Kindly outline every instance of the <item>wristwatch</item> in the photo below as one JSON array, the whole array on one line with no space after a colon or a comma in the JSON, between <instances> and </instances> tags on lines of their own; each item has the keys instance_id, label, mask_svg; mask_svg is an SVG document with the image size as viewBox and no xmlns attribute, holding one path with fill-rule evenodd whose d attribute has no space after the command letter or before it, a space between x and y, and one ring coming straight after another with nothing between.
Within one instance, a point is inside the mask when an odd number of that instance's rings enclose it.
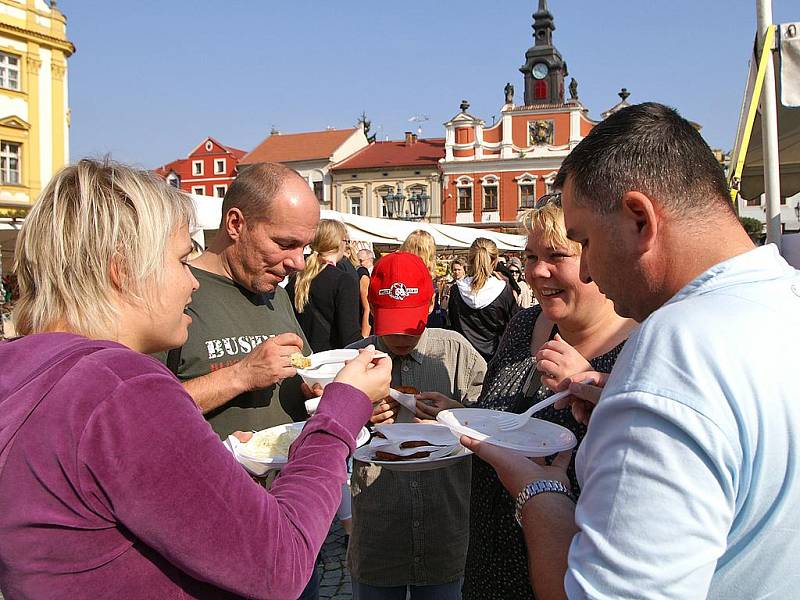
<instances>
[{"instance_id":1,"label":"wristwatch","mask_svg":"<svg viewBox=\"0 0 800 600\"><path fill-rule=\"evenodd\" d=\"M562 482L555 480L535 480L527 485L517 496L515 504L515 518L518 524L522 526L521 512L528 500L541 493L557 493L565 495L574 502L575 500L570 489L565 486Z\"/></svg>"}]
</instances>

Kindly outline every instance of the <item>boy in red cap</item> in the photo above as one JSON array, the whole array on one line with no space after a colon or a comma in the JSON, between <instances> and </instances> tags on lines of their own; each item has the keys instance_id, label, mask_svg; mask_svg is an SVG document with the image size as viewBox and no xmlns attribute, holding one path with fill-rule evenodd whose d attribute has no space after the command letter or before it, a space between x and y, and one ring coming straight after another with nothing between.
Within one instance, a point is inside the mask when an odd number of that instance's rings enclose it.
<instances>
[{"instance_id":1,"label":"boy in red cap","mask_svg":"<svg viewBox=\"0 0 800 600\"><path fill-rule=\"evenodd\" d=\"M348 554L348 562L353 582L353 600L405 598L409 587L411 600L454 600L459 599L468 539L471 458L466 458L435 470L401 472L383 469L377 465L355 461L351 481L353 500L353 527ZM411 387L419 392L418 399L430 401L441 407L460 400L468 402L476 400L480 392L486 367L485 361L465 338L456 332L426 327L427 318L433 306L434 290L430 274L422 260L414 254L399 252L382 257L374 266L368 294L376 334L349 346L356 349L371 344L392 355L392 387ZM397 420L411 422L414 415L400 407ZM384 420L385 414L372 420Z\"/></svg>"}]
</instances>

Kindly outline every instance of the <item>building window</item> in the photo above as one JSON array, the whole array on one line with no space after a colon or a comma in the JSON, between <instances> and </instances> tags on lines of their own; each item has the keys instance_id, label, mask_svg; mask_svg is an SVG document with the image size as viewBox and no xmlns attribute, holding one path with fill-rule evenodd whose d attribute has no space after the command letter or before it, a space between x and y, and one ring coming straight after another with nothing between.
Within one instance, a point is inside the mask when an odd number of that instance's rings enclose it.
<instances>
[{"instance_id":1,"label":"building window","mask_svg":"<svg viewBox=\"0 0 800 600\"><path fill-rule=\"evenodd\" d=\"M457 211L472 211L472 187L458 187L458 204Z\"/></svg>"},{"instance_id":2,"label":"building window","mask_svg":"<svg viewBox=\"0 0 800 600\"><path fill-rule=\"evenodd\" d=\"M356 215L361 215L361 204L362 196L359 194L354 194L349 196L350 200L350 213Z\"/></svg>"},{"instance_id":3,"label":"building window","mask_svg":"<svg viewBox=\"0 0 800 600\"><path fill-rule=\"evenodd\" d=\"M313 191L317 199L320 203L324 203L324 189L323 182L319 181L315 181L313 184Z\"/></svg>"},{"instance_id":4,"label":"building window","mask_svg":"<svg viewBox=\"0 0 800 600\"><path fill-rule=\"evenodd\" d=\"M497 184L489 184L483 186L483 211L498 211L498 188Z\"/></svg>"},{"instance_id":5,"label":"building window","mask_svg":"<svg viewBox=\"0 0 800 600\"><path fill-rule=\"evenodd\" d=\"M192 193L198 195L205 195L205 187L203 186L193 186L192 189Z\"/></svg>"},{"instance_id":6,"label":"building window","mask_svg":"<svg viewBox=\"0 0 800 600\"><path fill-rule=\"evenodd\" d=\"M19 57L4 52L0 52L0 87L16 90L20 90L19 75Z\"/></svg>"},{"instance_id":7,"label":"building window","mask_svg":"<svg viewBox=\"0 0 800 600\"><path fill-rule=\"evenodd\" d=\"M193 164L193 175L203 175L203 161L201 160L199 161L193 161L192 166Z\"/></svg>"},{"instance_id":8,"label":"building window","mask_svg":"<svg viewBox=\"0 0 800 600\"><path fill-rule=\"evenodd\" d=\"M785 197L781 197L780 200L780 205L783 206L787 204L787 198Z\"/></svg>"},{"instance_id":9,"label":"building window","mask_svg":"<svg viewBox=\"0 0 800 600\"><path fill-rule=\"evenodd\" d=\"M226 171L226 163L225 159L215 159L214 164L214 170L215 174L224 174Z\"/></svg>"},{"instance_id":10,"label":"building window","mask_svg":"<svg viewBox=\"0 0 800 600\"><path fill-rule=\"evenodd\" d=\"M214 185L215 195L217 197L222 198L224 197L227 190L227 186L225 185L216 185L215 187Z\"/></svg>"},{"instance_id":11,"label":"building window","mask_svg":"<svg viewBox=\"0 0 800 600\"><path fill-rule=\"evenodd\" d=\"M529 209L534 207L536 199L535 190L535 183L531 182L519 183L520 197L520 209Z\"/></svg>"},{"instance_id":12,"label":"building window","mask_svg":"<svg viewBox=\"0 0 800 600\"><path fill-rule=\"evenodd\" d=\"M751 207L757 207L761 205L761 197L757 197L752 199L748 199L746 202L746 206Z\"/></svg>"},{"instance_id":13,"label":"building window","mask_svg":"<svg viewBox=\"0 0 800 600\"><path fill-rule=\"evenodd\" d=\"M538 100L547 99L548 95L548 90L546 81L542 80L537 80L534 84L534 98Z\"/></svg>"},{"instance_id":14,"label":"building window","mask_svg":"<svg viewBox=\"0 0 800 600\"><path fill-rule=\"evenodd\" d=\"M384 218L388 218L389 216L388 206L386 198L390 193L394 193L392 189L387 187L383 187L375 191L378 198L378 214Z\"/></svg>"},{"instance_id":15,"label":"building window","mask_svg":"<svg viewBox=\"0 0 800 600\"><path fill-rule=\"evenodd\" d=\"M12 143L4 141L0 143L0 169L2 180L2 184L20 184L20 144Z\"/></svg>"}]
</instances>

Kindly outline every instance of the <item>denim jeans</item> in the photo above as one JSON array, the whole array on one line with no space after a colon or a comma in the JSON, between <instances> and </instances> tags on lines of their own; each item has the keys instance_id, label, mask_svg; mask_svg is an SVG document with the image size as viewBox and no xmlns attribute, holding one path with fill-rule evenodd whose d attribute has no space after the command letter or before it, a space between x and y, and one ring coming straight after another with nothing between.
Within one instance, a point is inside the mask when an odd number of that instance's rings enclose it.
<instances>
[{"instance_id":1,"label":"denim jeans","mask_svg":"<svg viewBox=\"0 0 800 600\"><path fill-rule=\"evenodd\" d=\"M319 574L315 565L312 575L304 590L298 600L318 600L319 598L320 579Z\"/></svg>"},{"instance_id":2,"label":"denim jeans","mask_svg":"<svg viewBox=\"0 0 800 600\"><path fill-rule=\"evenodd\" d=\"M352 585L353 591L353 600L406 600L409 590L411 600L461 600L461 590L463 579L446 584L419 586L410 585L406 586L384 587L372 586L353 581Z\"/></svg>"}]
</instances>

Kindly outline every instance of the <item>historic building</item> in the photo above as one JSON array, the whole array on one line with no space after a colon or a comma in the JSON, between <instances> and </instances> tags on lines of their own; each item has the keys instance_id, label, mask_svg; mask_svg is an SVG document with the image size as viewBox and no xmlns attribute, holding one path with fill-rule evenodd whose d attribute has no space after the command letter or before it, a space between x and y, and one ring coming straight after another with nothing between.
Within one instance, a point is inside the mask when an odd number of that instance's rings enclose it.
<instances>
[{"instance_id":1,"label":"historic building","mask_svg":"<svg viewBox=\"0 0 800 600\"><path fill-rule=\"evenodd\" d=\"M173 161L154 170L160 175L166 179L169 184L184 191L199 195L221 197L225 195L229 186L238 173L237 169L239 161L245 156L246 151L223 145L212 137L207 137L189 153L187 157Z\"/></svg>"},{"instance_id":2,"label":"historic building","mask_svg":"<svg viewBox=\"0 0 800 600\"><path fill-rule=\"evenodd\" d=\"M441 179L438 162L444 157L444 138L418 139L416 134L406 132L404 141L375 141L330 168L333 190L333 209L342 212L374 217L419 219L431 222L441 222Z\"/></svg>"},{"instance_id":3,"label":"historic building","mask_svg":"<svg viewBox=\"0 0 800 600\"><path fill-rule=\"evenodd\" d=\"M505 87L500 119L488 128L482 119L468 113L469 103L463 100L459 112L446 123L445 156L440 162L443 180L442 220L446 223L471 224L499 229L516 227L517 213L533 206L535 199L548 191L563 159L591 129L595 123L588 117L588 110L578 99L577 83L573 78L568 85L569 98L565 100L565 81L568 75L567 64L553 44L554 20L545 0L539 0L538 10L533 15L534 45L525 53L525 63L518 69L523 73L524 91L524 104L515 104L514 86L509 83Z\"/></svg>"},{"instance_id":4,"label":"historic building","mask_svg":"<svg viewBox=\"0 0 800 600\"><path fill-rule=\"evenodd\" d=\"M289 134L285 134L275 131L255 148L244 156L240 162L240 170L250 165L265 162L274 162L283 164L295 170L306 179L309 185L314 191L323 209L331 209L333 202L332 178L330 172L332 166L368 145L363 126L342 130L330 129L323 131Z\"/></svg>"},{"instance_id":5,"label":"historic building","mask_svg":"<svg viewBox=\"0 0 800 600\"><path fill-rule=\"evenodd\" d=\"M69 161L69 116L67 73L67 59L75 52L75 48L66 35L66 18L58 9L54 0L48 4L43 0L0 0L0 217L24 217L42 188L57 170Z\"/></svg>"}]
</instances>

